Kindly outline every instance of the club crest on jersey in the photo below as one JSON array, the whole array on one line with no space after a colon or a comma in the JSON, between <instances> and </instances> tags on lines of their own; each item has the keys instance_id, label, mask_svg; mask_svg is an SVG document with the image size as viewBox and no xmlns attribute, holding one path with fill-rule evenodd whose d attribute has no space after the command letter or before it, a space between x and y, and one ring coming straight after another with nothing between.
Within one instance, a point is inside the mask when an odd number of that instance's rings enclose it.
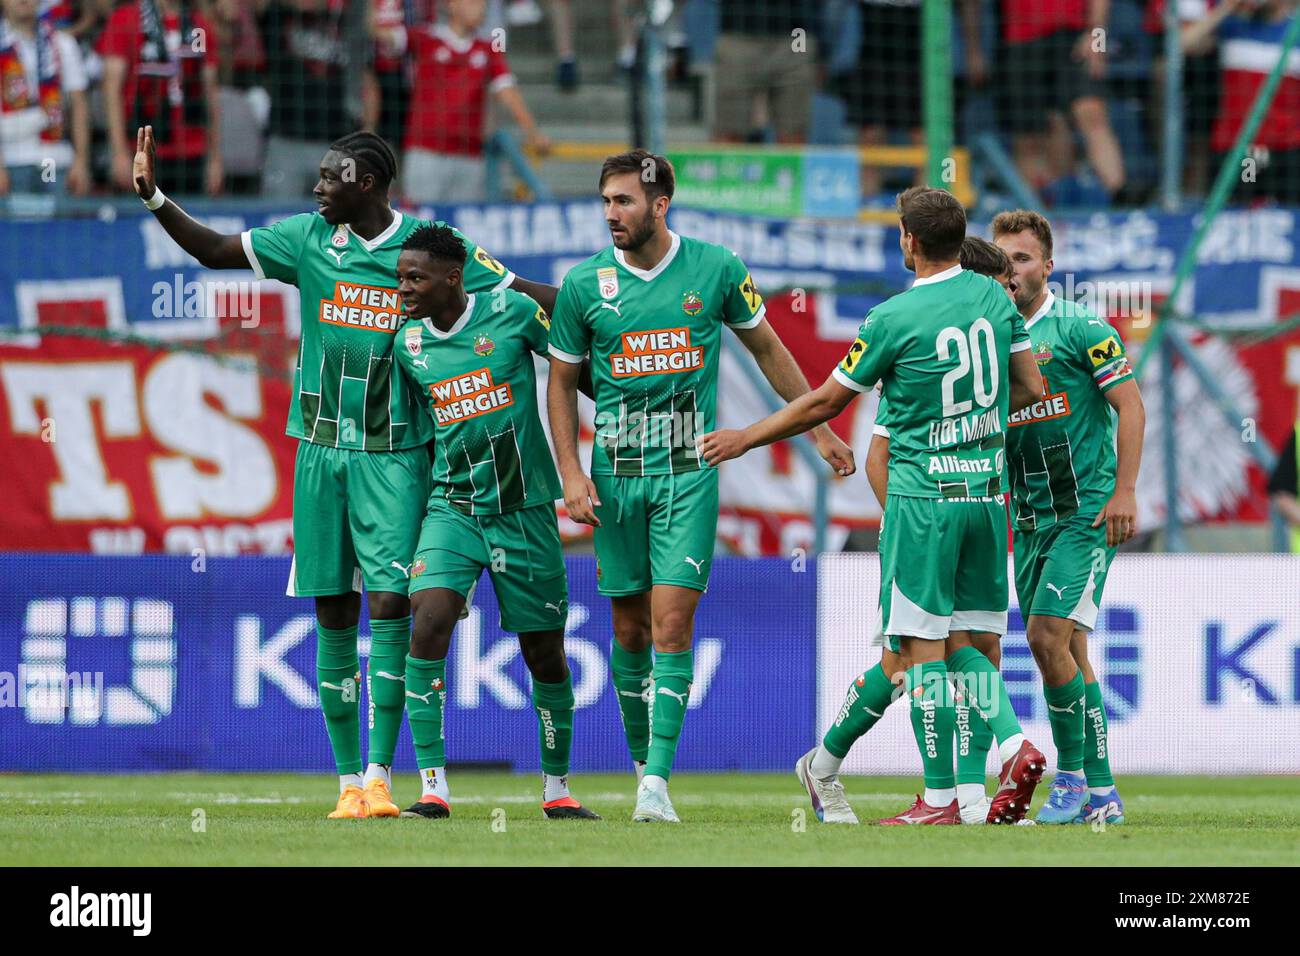
<instances>
[{"instance_id":1,"label":"club crest on jersey","mask_svg":"<svg viewBox=\"0 0 1300 956\"><path fill-rule=\"evenodd\" d=\"M1053 358L1053 354L1050 344L1045 342L1034 345L1033 352L1036 361L1039 366L1046 366Z\"/></svg>"},{"instance_id":2,"label":"club crest on jersey","mask_svg":"<svg viewBox=\"0 0 1300 956\"><path fill-rule=\"evenodd\" d=\"M476 355L480 357L486 357L491 355L495 348L495 342L485 333L475 337L473 350Z\"/></svg>"},{"instance_id":3,"label":"club crest on jersey","mask_svg":"<svg viewBox=\"0 0 1300 956\"><path fill-rule=\"evenodd\" d=\"M605 299L613 299L619 295L619 285L617 271L614 267L597 269L597 275L600 295Z\"/></svg>"},{"instance_id":4,"label":"club crest on jersey","mask_svg":"<svg viewBox=\"0 0 1300 956\"><path fill-rule=\"evenodd\" d=\"M419 356L421 352L421 330L418 324L408 327L405 334L405 345L410 356Z\"/></svg>"},{"instance_id":5,"label":"club crest on jersey","mask_svg":"<svg viewBox=\"0 0 1300 956\"><path fill-rule=\"evenodd\" d=\"M349 239L348 231L344 225L337 226L331 239L331 244L336 247L344 247L348 245Z\"/></svg>"},{"instance_id":6,"label":"club crest on jersey","mask_svg":"<svg viewBox=\"0 0 1300 956\"><path fill-rule=\"evenodd\" d=\"M682 309L685 314L692 316L699 314L703 310L704 306L701 294L698 291L692 290L683 293Z\"/></svg>"}]
</instances>

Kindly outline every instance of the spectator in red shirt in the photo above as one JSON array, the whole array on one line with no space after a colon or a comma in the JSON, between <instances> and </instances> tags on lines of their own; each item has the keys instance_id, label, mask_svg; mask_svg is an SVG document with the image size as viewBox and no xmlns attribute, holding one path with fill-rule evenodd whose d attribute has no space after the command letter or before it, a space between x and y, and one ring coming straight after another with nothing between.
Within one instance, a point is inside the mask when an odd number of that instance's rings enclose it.
<instances>
[{"instance_id":1,"label":"spectator in red shirt","mask_svg":"<svg viewBox=\"0 0 1300 956\"><path fill-rule=\"evenodd\" d=\"M490 42L476 36L483 19L486 0L449 0L447 23L408 32L414 67L413 94L406 127L403 192L412 202L458 202L481 201L486 193L483 148L485 137L487 93L491 94L510 112L533 147L543 152L549 148L549 140L539 131L516 86L504 54Z\"/></svg>"},{"instance_id":2,"label":"spectator in red shirt","mask_svg":"<svg viewBox=\"0 0 1300 956\"><path fill-rule=\"evenodd\" d=\"M1119 143L1110 125L1106 99L1104 44L1110 0L1002 0L1002 46L1003 113L1012 133L1013 152L1020 174L1032 188L1040 188L1069 172L1073 162L1072 120L1084 139L1089 164L1107 193L1114 198L1126 184L1125 170Z\"/></svg>"},{"instance_id":3,"label":"spectator in red shirt","mask_svg":"<svg viewBox=\"0 0 1300 956\"><path fill-rule=\"evenodd\" d=\"M1209 141L1219 166L1236 140L1259 91L1281 54L1283 36L1298 7L1297 0L1222 0L1202 19L1184 27L1180 39L1187 54L1203 53L1218 46L1221 70L1219 109ZM1254 166L1244 167L1238 194L1246 198L1262 198L1289 205L1300 204L1300 50L1291 49L1273 100L1247 150Z\"/></svg>"},{"instance_id":4,"label":"spectator in red shirt","mask_svg":"<svg viewBox=\"0 0 1300 956\"><path fill-rule=\"evenodd\" d=\"M111 182L121 190L134 191L133 168L137 128L152 124L159 160L159 184L166 192L219 194L224 176L220 159L216 34L188 0L132 0L113 11L97 46L104 63L103 83L111 156Z\"/></svg>"}]
</instances>

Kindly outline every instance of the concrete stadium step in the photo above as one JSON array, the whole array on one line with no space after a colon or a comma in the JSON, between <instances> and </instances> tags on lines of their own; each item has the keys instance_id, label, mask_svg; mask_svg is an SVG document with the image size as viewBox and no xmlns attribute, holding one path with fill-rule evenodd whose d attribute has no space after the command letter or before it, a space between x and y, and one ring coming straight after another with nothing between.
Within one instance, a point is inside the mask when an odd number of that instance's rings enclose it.
<instances>
[{"instance_id":1,"label":"concrete stadium step","mask_svg":"<svg viewBox=\"0 0 1300 956\"><path fill-rule=\"evenodd\" d=\"M548 159L540 165L540 175L558 198L578 196L595 196L598 159L587 160ZM602 126L588 124L556 124L546 127L547 134L556 141L628 145L630 133L627 122ZM669 146L709 141L708 130L697 125L675 125L670 128Z\"/></svg>"},{"instance_id":2,"label":"concrete stadium step","mask_svg":"<svg viewBox=\"0 0 1300 956\"><path fill-rule=\"evenodd\" d=\"M580 61L603 57L611 62L617 50L618 41L614 30L610 12L612 5L609 0L569 0L573 11L575 53ZM516 54L535 53L553 54L554 50L551 27L549 3L544 0L537 0L545 13L542 22L531 26L509 28L507 53L513 60Z\"/></svg>"},{"instance_id":3,"label":"concrete stadium step","mask_svg":"<svg viewBox=\"0 0 1300 956\"><path fill-rule=\"evenodd\" d=\"M561 92L555 84L553 68L548 68L543 74L530 77L521 71L515 70L520 90L529 108L540 121L546 119L571 121L578 118L601 121L611 118L622 119L628 115L630 96L626 81L622 79L607 79L596 81L585 77L578 89L571 92ZM694 95L691 90L683 87L669 87L666 93L667 120L670 125L696 123Z\"/></svg>"}]
</instances>

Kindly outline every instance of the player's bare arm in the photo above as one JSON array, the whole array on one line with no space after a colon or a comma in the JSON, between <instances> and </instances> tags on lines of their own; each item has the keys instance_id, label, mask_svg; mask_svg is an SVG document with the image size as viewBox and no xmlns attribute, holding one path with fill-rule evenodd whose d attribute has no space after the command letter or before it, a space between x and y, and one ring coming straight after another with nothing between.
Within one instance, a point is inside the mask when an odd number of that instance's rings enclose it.
<instances>
[{"instance_id":1,"label":"player's bare arm","mask_svg":"<svg viewBox=\"0 0 1300 956\"><path fill-rule=\"evenodd\" d=\"M1271 500L1288 524L1293 527L1300 527L1300 500L1296 496L1284 491L1277 491L1271 496Z\"/></svg>"},{"instance_id":2,"label":"player's bare arm","mask_svg":"<svg viewBox=\"0 0 1300 956\"><path fill-rule=\"evenodd\" d=\"M177 244L207 268L226 269L251 269L239 234L225 235L212 230L193 219L170 198L153 212L158 221ZM136 192L146 202L153 198L156 190L155 171L155 156L156 148L152 125L137 130L136 150L133 162L132 176Z\"/></svg>"},{"instance_id":3,"label":"player's bare arm","mask_svg":"<svg viewBox=\"0 0 1300 956\"><path fill-rule=\"evenodd\" d=\"M807 379L782 341L770 324L765 319L752 328L734 330L740 340L750 352L772 388L788 403L811 391ZM841 476L851 475L856 468L852 449L837 436L826 423L812 429L811 436L821 457Z\"/></svg>"},{"instance_id":4,"label":"player's bare arm","mask_svg":"<svg viewBox=\"0 0 1300 956\"><path fill-rule=\"evenodd\" d=\"M548 315L553 314L559 290L556 286L525 279L515 274L509 288L527 295L539 304ZM578 391L589 398L594 399L594 387L591 374L589 359L584 359L577 385Z\"/></svg>"},{"instance_id":5,"label":"player's bare arm","mask_svg":"<svg viewBox=\"0 0 1300 956\"><path fill-rule=\"evenodd\" d=\"M1106 523L1108 545L1117 546L1130 540L1137 532L1137 507L1135 490L1140 463L1145 423L1145 410L1137 382L1131 379L1112 387L1104 396L1118 415L1116 431L1116 476L1114 493L1093 522L1093 527Z\"/></svg>"},{"instance_id":6,"label":"player's bare arm","mask_svg":"<svg viewBox=\"0 0 1300 956\"><path fill-rule=\"evenodd\" d=\"M868 482L879 503L883 509L887 493L887 487L890 438L880 435L873 435L869 446L865 464L865 469Z\"/></svg>"},{"instance_id":7,"label":"player's bare arm","mask_svg":"<svg viewBox=\"0 0 1300 956\"><path fill-rule=\"evenodd\" d=\"M1010 412L1014 413L1042 399L1044 394L1043 381L1031 347L1010 353L1011 386L1010 391Z\"/></svg>"},{"instance_id":8,"label":"player's bare arm","mask_svg":"<svg viewBox=\"0 0 1300 956\"><path fill-rule=\"evenodd\" d=\"M543 283L531 281L516 275L508 288L527 295L536 301L549 316L553 314L559 290L557 287Z\"/></svg>"},{"instance_id":9,"label":"player's bare arm","mask_svg":"<svg viewBox=\"0 0 1300 956\"><path fill-rule=\"evenodd\" d=\"M742 430L723 429L704 434L699 441L700 454L708 464L715 466L721 462L739 457L751 449L806 432L832 419L842 412L859 393L839 383L834 377L829 377L818 389L805 393L774 414Z\"/></svg>"},{"instance_id":10,"label":"player's bare arm","mask_svg":"<svg viewBox=\"0 0 1300 956\"><path fill-rule=\"evenodd\" d=\"M568 515L574 522L595 526L601 525L593 510L601 504L594 484L582 469L578 454L578 418L576 397L582 366L551 356L547 389L547 404L550 427Z\"/></svg>"}]
</instances>

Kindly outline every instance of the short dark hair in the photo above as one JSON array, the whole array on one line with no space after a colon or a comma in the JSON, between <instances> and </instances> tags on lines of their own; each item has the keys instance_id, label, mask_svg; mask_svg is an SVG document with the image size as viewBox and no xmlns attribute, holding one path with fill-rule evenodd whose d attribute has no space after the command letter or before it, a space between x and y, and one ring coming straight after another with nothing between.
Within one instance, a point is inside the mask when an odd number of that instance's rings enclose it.
<instances>
[{"instance_id":1,"label":"short dark hair","mask_svg":"<svg viewBox=\"0 0 1300 956\"><path fill-rule=\"evenodd\" d=\"M340 138L331 143L329 148L356 161L361 171L369 172L374 176L377 185L386 189L397 176L397 163L394 153L384 139L375 133L364 131L358 131Z\"/></svg>"},{"instance_id":2,"label":"short dark hair","mask_svg":"<svg viewBox=\"0 0 1300 956\"><path fill-rule=\"evenodd\" d=\"M915 236L926 258L937 261L946 261L958 258L967 227L965 212L960 202L948 191L932 187L914 186L897 195L896 205L904 231Z\"/></svg>"},{"instance_id":3,"label":"short dark hair","mask_svg":"<svg viewBox=\"0 0 1300 956\"><path fill-rule=\"evenodd\" d=\"M402 251L423 251L434 259L451 263L463 267L467 250L463 242L451 228L445 225L425 225L417 228L410 233L402 245Z\"/></svg>"},{"instance_id":4,"label":"short dark hair","mask_svg":"<svg viewBox=\"0 0 1300 956\"><path fill-rule=\"evenodd\" d=\"M639 174L646 197L652 201L660 195L672 200L675 188L675 175L672 163L665 157L640 148L607 157L601 167L599 185L602 189L606 180L611 175L630 172Z\"/></svg>"},{"instance_id":5,"label":"short dark hair","mask_svg":"<svg viewBox=\"0 0 1300 956\"><path fill-rule=\"evenodd\" d=\"M1010 259L1000 247L980 237L968 236L962 242L959 258L962 268L990 277L999 278L1009 273L1012 268Z\"/></svg>"},{"instance_id":6,"label":"short dark hair","mask_svg":"<svg viewBox=\"0 0 1300 956\"><path fill-rule=\"evenodd\" d=\"M1013 235L1028 230L1038 239L1044 260L1053 259L1053 239L1050 224L1043 215L1033 210L1018 209L997 213L992 222L992 233L995 239L1002 235Z\"/></svg>"}]
</instances>

